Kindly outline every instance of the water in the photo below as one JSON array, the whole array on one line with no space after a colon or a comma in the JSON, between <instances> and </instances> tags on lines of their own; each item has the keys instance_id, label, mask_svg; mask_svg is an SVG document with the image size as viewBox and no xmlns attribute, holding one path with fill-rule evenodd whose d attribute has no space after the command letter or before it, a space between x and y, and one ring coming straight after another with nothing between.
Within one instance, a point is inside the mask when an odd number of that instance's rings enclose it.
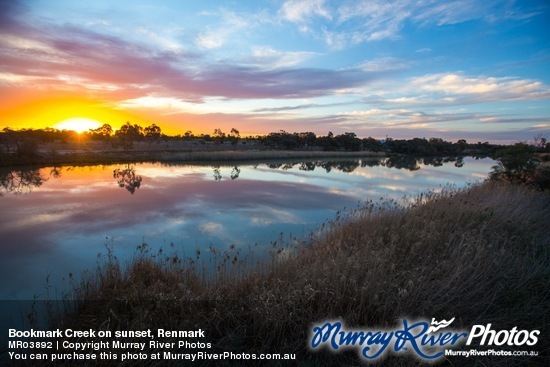
<instances>
[{"instance_id":1,"label":"water","mask_svg":"<svg viewBox=\"0 0 550 367\"><path fill-rule=\"evenodd\" d=\"M399 160L357 160L335 161L250 163L222 166L148 163L144 164L46 168L31 170L0 171L1 194L0 203L0 300L20 300L61 298L73 279L77 279L85 271L95 271L99 253L104 257L110 247L122 262L136 255L136 246L146 242L153 253L160 248L193 257L197 250L205 253L211 248L224 250L232 246L245 252L252 247L259 253L281 238L290 242L306 239L311 231L333 218L337 211L353 208L365 200L386 197L399 199L416 195L428 189L439 189L451 182L459 187L485 179L493 164L492 160L467 158L458 162L425 161L407 158Z\"/></svg>"}]
</instances>

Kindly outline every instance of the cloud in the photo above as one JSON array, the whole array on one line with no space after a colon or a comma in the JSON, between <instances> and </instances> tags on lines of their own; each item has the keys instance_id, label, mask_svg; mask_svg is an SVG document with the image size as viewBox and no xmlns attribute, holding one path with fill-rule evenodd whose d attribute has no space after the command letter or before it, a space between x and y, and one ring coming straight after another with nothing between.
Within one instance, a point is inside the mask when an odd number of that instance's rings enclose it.
<instances>
[{"instance_id":1,"label":"cloud","mask_svg":"<svg viewBox=\"0 0 550 367\"><path fill-rule=\"evenodd\" d=\"M324 41L330 47L338 49L362 43L397 39L401 38L401 31L408 22L421 26L433 25L438 26L461 23L468 21L480 19L492 23L509 19L524 20L539 15L540 11L520 8L523 4L506 3L494 0L483 1L471 0L451 0L443 2L435 0L424 1L406 0L392 1L376 0L319 1L295 0L284 2L279 13L282 19L297 24L300 30L305 31Z\"/></svg>"},{"instance_id":2,"label":"cloud","mask_svg":"<svg viewBox=\"0 0 550 367\"><path fill-rule=\"evenodd\" d=\"M545 127L543 126L549 127L550 125L546 124L540 124L543 123L550 123L550 117L488 117L484 118L480 118L481 123L498 124L506 124L511 123L516 124L520 123L521 124L539 124L532 127Z\"/></svg>"},{"instance_id":3,"label":"cloud","mask_svg":"<svg viewBox=\"0 0 550 367\"><path fill-rule=\"evenodd\" d=\"M358 87L367 83L374 77L357 70L333 70L314 68L289 68L269 70L265 70L255 67L242 67L241 66L216 66L195 80L195 87L202 91L204 95L219 96L230 98L302 98L317 97L331 94L338 90Z\"/></svg>"},{"instance_id":4,"label":"cloud","mask_svg":"<svg viewBox=\"0 0 550 367\"><path fill-rule=\"evenodd\" d=\"M509 101L529 101L536 102L550 99L550 87L541 81L537 80L509 76L503 77L494 77L482 75L468 75L459 71L453 72L429 74L410 78L406 80L399 80L383 79L384 84L374 81L365 87L363 103L373 106L391 108L404 108L464 106L486 103ZM383 77L382 71L377 76Z\"/></svg>"},{"instance_id":5,"label":"cloud","mask_svg":"<svg viewBox=\"0 0 550 367\"><path fill-rule=\"evenodd\" d=\"M288 0L283 4L280 12L284 19L293 22L302 23L312 17L317 16L330 20L332 18L330 12L324 6L324 0Z\"/></svg>"},{"instance_id":6,"label":"cloud","mask_svg":"<svg viewBox=\"0 0 550 367\"><path fill-rule=\"evenodd\" d=\"M314 54L307 52L282 52L269 47L259 47L254 50L254 64L248 66L228 63L223 61L210 63L201 55L196 53L160 50L148 45L126 41L120 38L73 26L57 26L39 23L33 27L21 24L3 35L0 47L4 55L2 59L3 72L0 81L4 86L23 83L33 77L37 87L46 90L78 90L85 91L100 99L112 99L113 95L120 100L153 97L168 97L187 102L200 103L205 97L242 98L305 98L329 95L337 91L355 88L367 84L374 76L359 69L347 70L333 70L317 68L299 68L294 66ZM231 18L236 27L244 26L237 19Z\"/></svg>"},{"instance_id":7,"label":"cloud","mask_svg":"<svg viewBox=\"0 0 550 367\"><path fill-rule=\"evenodd\" d=\"M401 70L410 68L409 61L405 60L394 57L381 57L383 58L374 59L366 61L359 65L359 68L367 72L381 72L388 71Z\"/></svg>"},{"instance_id":8,"label":"cloud","mask_svg":"<svg viewBox=\"0 0 550 367\"><path fill-rule=\"evenodd\" d=\"M476 19L482 18L489 14L497 8L497 2L492 0L483 1L471 0L444 1L446 2L434 1L429 2L424 6L420 6L414 14L411 14L411 18L416 22L423 24L434 23L439 26L449 24L454 24Z\"/></svg>"},{"instance_id":9,"label":"cloud","mask_svg":"<svg viewBox=\"0 0 550 367\"><path fill-rule=\"evenodd\" d=\"M252 59L255 64L264 68L269 68L273 69L294 66L316 55L316 53L312 52L286 51L288 52L276 50L268 46L258 46L252 48Z\"/></svg>"},{"instance_id":10,"label":"cloud","mask_svg":"<svg viewBox=\"0 0 550 367\"><path fill-rule=\"evenodd\" d=\"M305 224L305 221L290 210L280 209L276 209L269 207L263 206L259 206L261 207L249 210L248 216L252 225L261 226L266 226L271 225L274 223L284 223Z\"/></svg>"},{"instance_id":11,"label":"cloud","mask_svg":"<svg viewBox=\"0 0 550 367\"><path fill-rule=\"evenodd\" d=\"M292 106L271 107L267 108L262 108L251 111L253 112L257 112L261 113L266 112L282 112L286 111L299 110L317 108L327 108L337 106L342 106L354 104L350 102L343 102L341 103L328 103L324 104L314 103L303 104Z\"/></svg>"},{"instance_id":12,"label":"cloud","mask_svg":"<svg viewBox=\"0 0 550 367\"><path fill-rule=\"evenodd\" d=\"M550 89L541 82L533 80L507 77L465 76L459 73L441 73L439 74L430 74L419 77L413 79L410 85L411 89L418 90L451 96L457 96L459 101L461 96L475 96L476 100L483 102L507 100L540 100L550 98Z\"/></svg>"},{"instance_id":13,"label":"cloud","mask_svg":"<svg viewBox=\"0 0 550 367\"><path fill-rule=\"evenodd\" d=\"M177 98L169 97L156 97L151 95L128 99L119 102L118 106L122 108L139 109L156 109L160 111L164 114L169 114L186 112L190 112L191 110L189 103Z\"/></svg>"},{"instance_id":14,"label":"cloud","mask_svg":"<svg viewBox=\"0 0 550 367\"><path fill-rule=\"evenodd\" d=\"M449 123L478 121L482 118L488 118L490 117L482 114L449 112L434 112L432 113L418 110L400 109L385 109L373 108L368 110L353 111L340 114L350 119L345 123L357 125L384 126L389 128L401 126L417 127L422 126L424 127L435 124Z\"/></svg>"},{"instance_id":15,"label":"cloud","mask_svg":"<svg viewBox=\"0 0 550 367\"><path fill-rule=\"evenodd\" d=\"M200 225L200 231L204 233L214 234L218 234L224 231L223 225L213 222L207 222Z\"/></svg>"},{"instance_id":16,"label":"cloud","mask_svg":"<svg viewBox=\"0 0 550 367\"><path fill-rule=\"evenodd\" d=\"M198 36L196 40L197 44L203 48L207 49L211 49L221 47L224 43L224 39L225 37L220 35L215 32L209 32L207 33L203 33Z\"/></svg>"},{"instance_id":17,"label":"cloud","mask_svg":"<svg viewBox=\"0 0 550 367\"><path fill-rule=\"evenodd\" d=\"M195 41L198 46L207 49L214 49L219 48L226 44L227 41L243 37L243 33L252 29L262 22L262 16L250 16L240 15L232 11L225 9L221 9L219 13L207 15L219 15L221 18L221 23L214 27L209 27L198 35Z\"/></svg>"}]
</instances>

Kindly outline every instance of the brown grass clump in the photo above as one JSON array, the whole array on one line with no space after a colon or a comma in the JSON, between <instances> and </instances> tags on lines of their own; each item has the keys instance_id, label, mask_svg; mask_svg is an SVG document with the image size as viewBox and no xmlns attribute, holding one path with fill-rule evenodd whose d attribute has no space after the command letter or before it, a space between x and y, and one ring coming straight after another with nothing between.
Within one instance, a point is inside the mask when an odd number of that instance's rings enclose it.
<instances>
[{"instance_id":1,"label":"brown grass clump","mask_svg":"<svg viewBox=\"0 0 550 367\"><path fill-rule=\"evenodd\" d=\"M456 319L454 326L468 328L475 324L493 324L495 329L541 329L541 338L537 348L541 354L548 353L548 305L550 270L550 238L548 231L550 212L550 194L516 186L486 183L463 190L448 189L440 193L423 194L405 207L394 202L369 202L362 208L323 226L310 244L295 248L276 248L270 259L254 264L244 264L231 254L220 254L223 265L205 275L196 264L197 258L180 259L175 256L139 256L124 270L112 257L99 269L95 278L86 280L75 291L75 311L64 318L62 324L118 330L139 330L153 328L184 330L199 326L206 329L214 350L226 351L296 353L301 365L360 365L356 351L336 353L307 350L308 334L313 324L340 318L348 327L367 328L393 327L400 318L419 319ZM458 358L442 362L448 365L543 365L543 359ZM390 355L380 364L411 366L420 364L415 358Z\"/></svg>"}]
</instances>

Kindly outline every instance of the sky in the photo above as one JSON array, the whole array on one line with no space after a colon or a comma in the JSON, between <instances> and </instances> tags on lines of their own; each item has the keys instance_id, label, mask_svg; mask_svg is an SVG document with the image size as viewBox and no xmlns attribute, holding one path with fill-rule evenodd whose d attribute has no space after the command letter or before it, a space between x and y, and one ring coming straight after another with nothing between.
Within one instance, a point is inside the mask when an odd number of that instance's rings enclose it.
<instances>
[{"instance_id":1,"label":"sky","mask_svg":"<svg viewBox=\"0 0 550 367\"><path fill-rule=\"evenodd\" d=\"M391 138L437 137L445 139L503 143L532 140L535 135L550 137L550 3L544 1L438 0L360 0L152 1L0 0L0 127L23 128L59 127L68 118L106 123L117 129L127 121L145 126L155 123L167 134L210 134L218 128L227 133L234 127L244 136L280 131L311 132L318 134L354 132L360 137Z\"/></svg>"}]
</instances>

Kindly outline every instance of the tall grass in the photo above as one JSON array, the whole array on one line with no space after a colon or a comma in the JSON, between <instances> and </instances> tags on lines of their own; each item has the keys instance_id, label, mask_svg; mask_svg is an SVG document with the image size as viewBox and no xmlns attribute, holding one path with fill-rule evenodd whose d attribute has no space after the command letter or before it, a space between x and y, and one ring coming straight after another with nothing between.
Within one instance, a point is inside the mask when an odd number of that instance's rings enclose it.
<instances>
[{"instance_id":1,"label":"tall grass","mask_svg":"<svg viewBox=\"0 0 550 367\"><path fill-rule=\"evenodd\" d=\"M56 327L70 326L136 330L160 327L175 330L202 327L206 329L215 350L296 353L301 365L360 365L359 358L354 351L336 354L326 351L312 352L307 349L309 331L314 323L330 319L342 319L350 328L392 327L400 317L446 320L456 316L454 327L492 323L495 329L541 329L541 340L535 348L543 355L548 353L550 254L550 238L548 230L550 214L550 194L510 185L487 183L462 190L450 189L421 195L404 206L395 202L368 202L361 208L324 225L306 246L281 247L276 244L270 257L261 261L232 252L216 254L218 268L205 272L198 253L185 259L173 254L152 254L143 251L125 268L110 254L94 276L74 286L75 307L56 322ZM476 359L457 358L442 363L451 366L470 365L489 366L543 365L544 359ZM386 365L411 366L420 364L415 358L390 355L380 363Z\"/></svg>"}]
</instances>

